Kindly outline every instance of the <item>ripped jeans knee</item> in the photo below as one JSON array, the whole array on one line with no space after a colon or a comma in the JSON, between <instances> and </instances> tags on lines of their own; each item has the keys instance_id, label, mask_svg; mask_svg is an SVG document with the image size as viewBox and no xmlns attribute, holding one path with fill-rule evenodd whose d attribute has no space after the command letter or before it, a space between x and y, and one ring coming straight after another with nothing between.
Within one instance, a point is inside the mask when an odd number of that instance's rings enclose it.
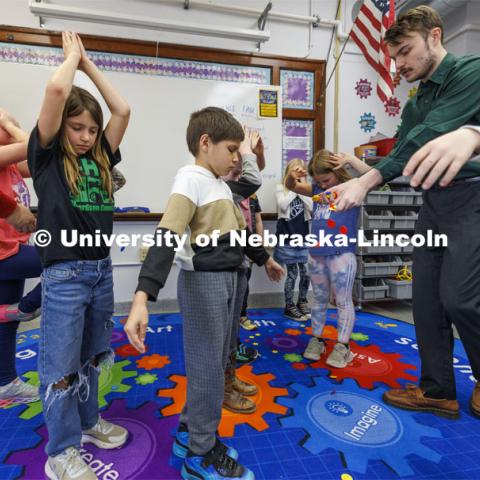
<instances>
[{"instance_id":1,"label":"ripped jeans knee","mask_svg":"<svg viewBox=\"0 0 480 480\"><path fill-rule=\"evenodd\" d=\"M73 396L77 395L80 402L86 402L89 398L91 391L92 380L91 375L99 376L103 368L109 370L114 362L114 352L110 349L105 352L95 355L86 361L78 371L70 374L65 375L56 381L49 384L46 389L44 403L44 409L47 414L54 402L60 400L69 395Z\"/></svg>"}]
</instances>

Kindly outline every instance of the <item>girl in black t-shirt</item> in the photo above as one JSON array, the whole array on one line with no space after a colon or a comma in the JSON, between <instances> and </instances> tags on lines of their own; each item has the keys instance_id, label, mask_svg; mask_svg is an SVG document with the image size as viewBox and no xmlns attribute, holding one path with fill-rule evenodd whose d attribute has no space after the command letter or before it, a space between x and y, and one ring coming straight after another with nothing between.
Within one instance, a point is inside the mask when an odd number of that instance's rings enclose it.
<instances>
[{"instance_id":1,"label":"girl in black t-shirt","mask_svg":"<svg viewBox=\"0 0 480 480\"><path fill-rule=\"evenodd\" d=\"M51 238L50 245L38 247L44 268L42 276L42 311L39 362L40 394L49 437L46 449L48 456L44 471L49 479L96 478L95 474L78 453L81 443L90 442L101 448L117 448L125 443L128 433L126 429L103 420L98 414L98 378L101 365L113 361L110 340L112 330L113 298L112 269L108 246L101 245L85 248L75 245L63 245L62 230L72 239L74 230L79 234L112 233L113 208L111 168L121 160L118 148L127 126L130 112L129 106L87 55L80 39L76 33L65 32L62 36L65 59L48 82L37 125L31 134L28 150L28 160L38 198L38 229L47 231ZM103 132L102 111L98 101L87 91L72 85L77 68L89 76L102 95L112 116Z\"/></svg>"}]
</instances>

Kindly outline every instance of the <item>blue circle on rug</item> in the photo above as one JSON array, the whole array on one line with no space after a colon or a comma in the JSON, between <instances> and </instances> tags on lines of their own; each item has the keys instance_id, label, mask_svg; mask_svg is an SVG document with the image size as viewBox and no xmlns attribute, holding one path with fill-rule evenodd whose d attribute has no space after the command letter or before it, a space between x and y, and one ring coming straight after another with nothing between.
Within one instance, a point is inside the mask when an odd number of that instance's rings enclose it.
<instances>
[{"instance_id":1,"label":"blue circle on rug","mask_svg":"<svg viewBox=\"0 0 480 480\"><path fill-rule=\"evenodd\" d=\"M396 442L403 435L403 426L396 414L383 404L377 403L374 399L361 395L343 391L336 391L332 400L332 392L327 392L317 395L310 399L307 406L307 413L311 420L318 428L342 441L358 445L376 447L386 446Z\"/></svg>"}]
</instances>

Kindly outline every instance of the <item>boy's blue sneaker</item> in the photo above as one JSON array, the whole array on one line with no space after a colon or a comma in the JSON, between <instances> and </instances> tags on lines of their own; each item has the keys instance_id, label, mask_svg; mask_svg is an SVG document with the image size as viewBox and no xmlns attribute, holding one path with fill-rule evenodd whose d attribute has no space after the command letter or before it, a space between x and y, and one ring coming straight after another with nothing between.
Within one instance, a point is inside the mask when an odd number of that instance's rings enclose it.
<instances>
[{"instance_id":1,"label":"boy's blue sneaker","mask_svg":"<svg viewBox=\"0 0 480 480\"><path fill-rule=\"evenodd\" d=\"M228 448L217 439L215 446L203 456L196 455L189 450L181 470L181 475L184 480L219 480L228 479L251 480L256 480L253 472L241 464L235 459L231 457L227 454Z\"/></svg>"},{"instance_id":2,"label":"boy's blue sneaker","mask_svg":"<svg viewBox=\"0 0 480 480\"><path fill-rule=\"evenodd\" d=\"M180 423L177 431L173 445L173 454L182 459L187 456L189 440L189 433L187 428L185 424ZM227 455L234 459L238 459L238 451L233 448L224 445L227 449Z\"/></svg>"}]
</instances>

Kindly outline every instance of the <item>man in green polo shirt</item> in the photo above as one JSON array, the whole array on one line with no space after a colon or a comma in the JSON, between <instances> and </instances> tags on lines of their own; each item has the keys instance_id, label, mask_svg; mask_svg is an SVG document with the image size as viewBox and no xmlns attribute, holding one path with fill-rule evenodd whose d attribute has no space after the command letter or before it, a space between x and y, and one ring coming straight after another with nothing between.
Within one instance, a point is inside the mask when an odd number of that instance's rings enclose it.
<instances>
[{"instance_id":1,"label":"man in green polo shirt","mask_svg":"<svg viewBox=\"0 0 480 480\"><path fill-rule=\"evenodd\" d=\"M459 414L453 367L453 339L452 322L456 326L468 356L474 377L477 381L471 401L471 411L479 417L480 370L480 181L480 163L466 161L450 183L448 175L453 171L452 159L445 158L433 165L431 156L427 156L422 168L431 173L424 178L420 175L412 177L411 186L422 185L424 201L416 227L416 233L426 235L428 230L448 236L448 247L419 247L414 249L413 262L413 311L418 346L422 364L420 384L387 391L384 395L384 402L401 408L435 413L451 418L457 418ZM455 57L443 48L443 25L439 16L431 7L419 6L401 15L387 32L385 39L398 72L409 82L421 81L417 94L407 103L402 113L402 123L395 148L391 153L371 170L362 176L330 189L337 192L336 209L344 210L361 204L370 190L402 174L408 161L419 149L432 140L465 125L480 125L480 57L474 56ZM440 170L445 173L439 183L435 182Z\"/></svg>"}]
</instances>

